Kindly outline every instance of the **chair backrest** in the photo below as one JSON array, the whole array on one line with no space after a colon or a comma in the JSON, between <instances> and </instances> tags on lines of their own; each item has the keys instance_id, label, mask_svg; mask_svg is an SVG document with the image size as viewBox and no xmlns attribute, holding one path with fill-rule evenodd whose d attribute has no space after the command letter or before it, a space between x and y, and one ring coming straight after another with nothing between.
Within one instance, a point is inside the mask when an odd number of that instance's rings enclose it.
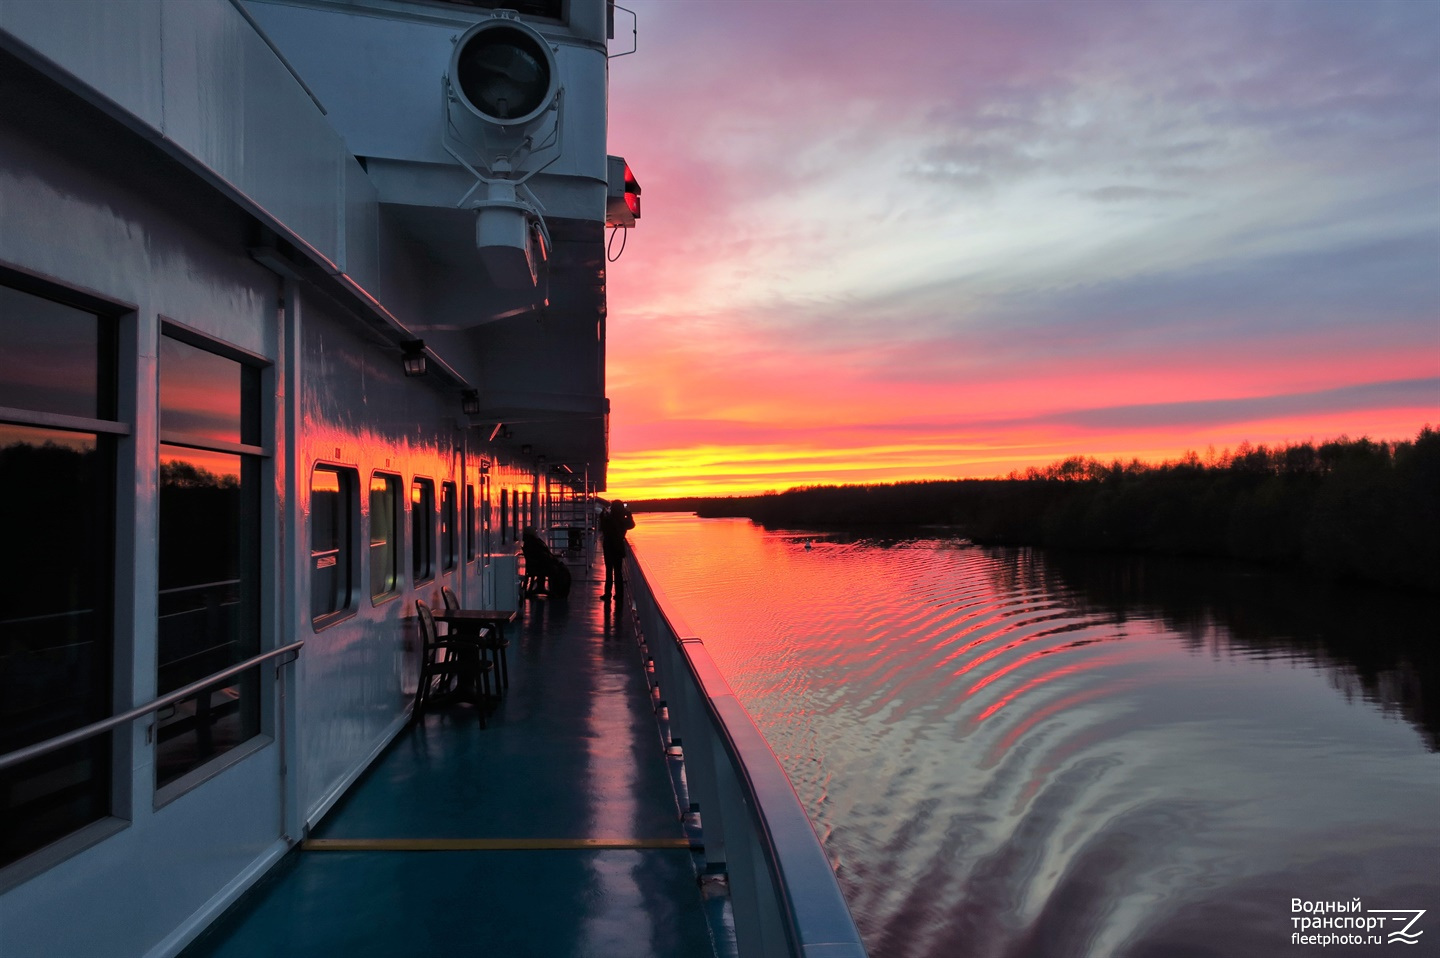
<instances>
[{"instance_id":1,"label":"chair backrest","mask_svg":"<svg viewBox=\"0 0 1440 958\"><path fill-rule=\"evenodd\" d=\"M415 602L421 625L421 635L424 646L427 650L437 643L437 628L430 607L422 600L418 598Z\"/></svg>"},{"instance_id":2,"label":"chair backrest","mask_svg":"<svg viewBox=\"0 0 1440 958\"><path fill-rule=\"evenodd\" d=\"M458 611L460 607L458 600L449 586L442 586L442 597L447 611Z\"/></svg>"}]
</instances>

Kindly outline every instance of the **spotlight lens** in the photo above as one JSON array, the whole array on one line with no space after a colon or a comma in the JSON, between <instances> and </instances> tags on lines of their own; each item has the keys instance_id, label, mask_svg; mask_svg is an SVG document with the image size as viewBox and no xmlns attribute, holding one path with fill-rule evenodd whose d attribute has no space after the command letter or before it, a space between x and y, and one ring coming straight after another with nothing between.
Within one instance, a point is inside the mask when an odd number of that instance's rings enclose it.
<instances>
[{"instance_id":1,"label":"spotlight lens","mask_svg":"<svg viewBox=\"0 0 1440 958\"><path fill-rule=\"evenodd\" d=\"M534 39L525 33L515 29L497 28L480 32L467 42L458 59L457 77L462 93L479 112L501 121L532 115L544 105L550 84L549 61Z\"/></svg>"}]
</instances>

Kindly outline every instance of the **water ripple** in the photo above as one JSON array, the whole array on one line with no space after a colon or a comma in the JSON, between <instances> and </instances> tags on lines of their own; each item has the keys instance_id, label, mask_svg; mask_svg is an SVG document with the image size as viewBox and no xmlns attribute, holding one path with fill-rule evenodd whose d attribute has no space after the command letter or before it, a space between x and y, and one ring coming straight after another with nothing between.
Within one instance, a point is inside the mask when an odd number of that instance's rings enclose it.
<instances>
[{"instance_id":1,"label":"water ripple","mask_svg":"<svg viewBox=\"0 0 1440 958\"><path fill-rule=\"evenodd\" d=\"M873 957L927 956L1274 955L1289 947L1288 896L1383 899L1405 908L1403 889L1440 893L1430 862L1440 855L1440 833L1431 806L1440 789L1440 761L1359 680L1312 656L1239 646L1213 615L1193 616L1179 630L1149 611L1103 605L1066 583L1035 552L975 548L941 540L894 542L831 539L762 531L746 522L644 516L634 535L645 561L700 635L780 757L829 851ZM1363 888L1343 869L1330 879L1296 864L1314 860L1336 830L1367 835L1372 860ZM1333 774L1335 768L1366 769L1363 778ZM1222 926L1227 934L1207 941L1204 929ZM1257 908L1255 888L1273 896Z\"/></svg>"}]
</instances>

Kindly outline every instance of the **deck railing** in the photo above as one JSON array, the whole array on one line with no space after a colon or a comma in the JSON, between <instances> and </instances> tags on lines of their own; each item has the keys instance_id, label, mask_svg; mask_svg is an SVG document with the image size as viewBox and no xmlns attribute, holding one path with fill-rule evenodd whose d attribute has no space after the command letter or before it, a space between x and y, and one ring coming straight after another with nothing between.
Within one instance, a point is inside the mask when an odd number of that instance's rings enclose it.
<instances>
[{"instance_id":1,"label":"deck railing","mask_svg":"<svg viewBox=\"0 0 1440 958\"><path fill-rule=\"evenodd\" d=\"M292 653L297 657L305 642L301 640L279 648L263 652L184 686L137 707L40 742L0 755L0 769L7 768L86 740L152 714L162 709L200 693L220 682L240 674L269 660ZM294 657L277 665L275 677L282 699L284 695L284 677L281 666L294 661ZM283 727L285 709L281 708L279 713L282 730L277 736L283 749L284 738Z\"/></svg>"},{"instance_id":2,"label":"deck railing","mask_svg":"<svg viewBox=\"0 0 1440 958\"><path fill-rule=\"evenodd\" d=\"M640 633L654 665L661 700L666 707L671 737L683 753L689 797L699 811L707 870L724 871L728 878L739 958L864 958L866 953L832 867L799 798L774 753L721 674L704 645L645 574L643 563L633 550L627 564Z\"/></svg>"}]
</instances>

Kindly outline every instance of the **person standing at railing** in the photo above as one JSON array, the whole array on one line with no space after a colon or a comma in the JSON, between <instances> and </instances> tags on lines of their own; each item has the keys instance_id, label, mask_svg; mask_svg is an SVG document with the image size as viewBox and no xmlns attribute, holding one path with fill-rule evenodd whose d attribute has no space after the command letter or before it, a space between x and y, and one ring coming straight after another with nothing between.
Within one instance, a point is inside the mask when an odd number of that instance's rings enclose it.
<instances>
[{"instance_id":1,"label":"person standing at railing","mask_svg":"<svg viewBox=\"0 0 1440 958\"><path fill-rule=\"evenodd\" d=\"M605 578L602 599L609 600L613 592L617 602L623 602L624 590L623 563L628 551L626 533L635 527L635 520L624 502L618 499L611 502L609 509L602 513L599 521L605 567Z\"/></svg>"}]
</instances>

